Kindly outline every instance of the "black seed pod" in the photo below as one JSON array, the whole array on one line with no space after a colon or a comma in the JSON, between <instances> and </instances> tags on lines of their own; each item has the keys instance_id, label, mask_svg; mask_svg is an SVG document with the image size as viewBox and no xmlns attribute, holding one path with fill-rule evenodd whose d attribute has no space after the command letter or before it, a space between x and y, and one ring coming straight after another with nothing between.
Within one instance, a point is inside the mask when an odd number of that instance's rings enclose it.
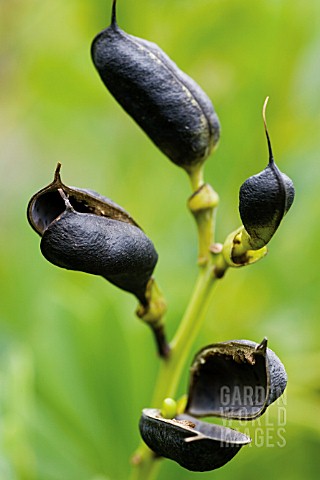
<instances>
[{"instance_id":1,"label":"black seed pod","mask_svg":"<svg viewBox=\"0 0 320 480\"><path fill-rule=\"evenodd\" d=\"M263 116L269 151L269 164L262 172L247 179L240 188L239 199L239 209L241 218L244 226L251 238L250 241L252 248L256 249L261 248L268 243L274 234L283 218L290 208L293 202L295 193L293 183L290 178L281 172L276 165L273 158L271 144L266 126L265 117L265 110L268 97L263 108Z\"/></svg>"},{"instance_id":2,"label":"black seed pod","mask_svg":"<svg viewBox=\"0 0 320 480\"><path fill-rule=\"evenodd\" d=\"M155 409L144 409L139 424L141 435L146 444L158 455L168 458L175 461L185 468L192 471L208 471L216 469L224 465L232 459L238 452L242 446L251 442L250 438L241 433L229 428L204 422L187 415L180 415L173 419L166 419L162 417L160 411Z\"/></svg>"},{"instance_id":3,"label":"black seed pod","mask_svg":"<svg viewBox=\"0 0 320 480\"><path fill-rule=\"evenodd\" d=\"M189 171L196 165L201 164L208 156L213 148L218 142L220 131L219 121L209 98L195 82L178 68L174 62L155 44L128 34L119 28L116 21L116 0L114 0L113 5L111 25L96 36L92 44L92 58L102 80L107 88L124 109L139 125L151 139L173 162Z\"/></svg>"},{"instance_id":4,"label":"black seed pod","mask_svg":"<svg viewBox=\"0 0 320 480\"><path fill-rule=\"evenodd\" d=\"M197 416L205 416L210 415L219 417L250 420L260 416L272 402L282 395L287 383L287 376L283 365L274 352L267 347L267 340L265 339L259 344L245 340L237 340L214 344L200 350L195 357L191 368L188 403L186 409L187 413Z\"/></svg>"},{"instance_id":5,"label":"black seed pod","mask_svg":"<svg viewBox=\"0 0 320 480\"><path fill-rule=\"evenodd\" d=\"M28 220L31 225L41 237L41 250L46 259L52 263L63 268L81 271L102 276L115 285L134 294L142 304L146 304L146 287L156 264L158 256L152 243L125 210L110 200L94 192L65 186L60 179L60 164L58 164L53 182L33 196L29 203L28 210Z\"/></svg>"}]
</instances>

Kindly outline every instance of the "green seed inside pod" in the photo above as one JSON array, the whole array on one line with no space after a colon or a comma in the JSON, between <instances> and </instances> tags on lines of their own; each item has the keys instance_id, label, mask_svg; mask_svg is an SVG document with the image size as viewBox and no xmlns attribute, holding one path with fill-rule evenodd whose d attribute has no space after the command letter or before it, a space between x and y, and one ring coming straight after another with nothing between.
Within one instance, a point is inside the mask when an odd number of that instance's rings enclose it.
<instances>
[{"instance_id":1,"label":"green seed inside pod","mask_svg":"<svg viewBox=\"0 0 320 480\"><path fill-rule=\"evenodd\" d=\"M171 398L165 398L163 401L161 412L161 415L165 418L170 419L174 418L177 414L177 403Z\"/></svg>"},{"instance_id":2,"label":"green seed inside pod","mask_svg":"<svg viewBox=\"0 0 320 480\"><path fill-rule=\"evenodd\" d=\"M220 133L219 121L209 98L193 80L179 69L173 61L155 44L128 34L119 28L116 21L116 1L114 1L111 25L96 36L92 44L92 59L105 86L125 110L139 125L157 146L175 163L190 171L205 160L218 141Z\"/></svg>"},{"instance_id":3,"label":"green seed inside pod","mask_svg":"<svg viewBox=\"0 0 320 480\"><path fill-rule=\"evenodd\" d=\"M290 208L293 202L295 193L292 180L286 175L279 170L274 161L269 134L266 126L265 113L268 97L267 97L263 110L263 117L269 152L269 164L262 172L247 179L241 187L239 195L239 210L242 222L246 230L251 237L250 241L253 249L261 248L268 243L276 231L281 221Z\"/></svg>"},{"instance_id":4,"label":"green seed inside pod","mask_svg":"<svg viewBox=\"0 0 320 480\"><path fill-rule=\"evenodd\" d=\"M175 461L188 470L201 472L214 470L221 467L231 460L239 451L241 447L251 442L250 438L243 434L232 429L218 425L214 425L198 420L191 416L187 415L179 415L172 419L163 418L159 410L153 409L144 409L141 417L139 426L141 435L146 444L158 455L168 458Z\"/></svg>"},{"instance_id":5,"label":"green seed inside pod","mask_svg":"<svg viewBox=\"0 0 320 480\"><path fill-rule=\"evenodd\" d=\"M285 389L287 381L287 376L283 365L274 352L267 347L267 340L265 339L259 344L245 340L237 340L210 345L199 351L194 360L191 369L188 401L186 412L192 415L199 416L209 415L227 418L251 420L263 414L267 407L281 395Z\"/></svg>"}]
</instances>

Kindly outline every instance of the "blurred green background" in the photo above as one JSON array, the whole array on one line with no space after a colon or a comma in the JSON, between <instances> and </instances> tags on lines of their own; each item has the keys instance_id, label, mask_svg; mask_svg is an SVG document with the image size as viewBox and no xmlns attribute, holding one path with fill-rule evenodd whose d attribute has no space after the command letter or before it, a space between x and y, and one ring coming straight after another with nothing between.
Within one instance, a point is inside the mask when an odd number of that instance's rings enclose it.
<instances>
[{"instance_id":1,"label":"blurred green background","mask_svg":"<svg viewBox=\"0 0 320 480\"><path fill-rule=\"evenodd\" d=\"M141 409L149 405L159 363L149 330L135 318L136 299L97 277L60 270L44 260L39 251L39 238L28 226L25 213L30 196L51 181L57 161L62 162L62 177L66 184L98 190L127 209L152 239L161 257L155 274L168 300L167 326L171 337L186 306L196 274L196 230L185 203L191 192L186 174L164 157L105 90L90 60L90 44L94 36L109 23L111 0L0 0L1 63L0 116L1 170L0 305L0 480L127 480L129 468L128 460L139 440L137 425ZM267 151L261 115L263 100L270 94L267 116L276 162L296 183L296 201L271 244L268 257L252 267L230 271L218 286L204 328L191 353L209 343L237 338L260 341L265 335L287 368L289 383L282 405L273 405L251 432L256 444L242 449L236 458L220 470L204 474L189 473L170 461L163 462L160 479L245 479L249 478L318 479L320 442L319 261L320 224L319 220L320 42L320 2L316 0L134 0L118 0L118 22L128 32L156 42L203 87L213 101L223 126L219 150L207 161L206 178L221 195L217 229L218 242L239 225L238 190L245 178L262 170L267 162ZM285 403L285 448L277 447L279 415ZM187 369L179 392L186 391Z\"/></svg>"}]
</instances>

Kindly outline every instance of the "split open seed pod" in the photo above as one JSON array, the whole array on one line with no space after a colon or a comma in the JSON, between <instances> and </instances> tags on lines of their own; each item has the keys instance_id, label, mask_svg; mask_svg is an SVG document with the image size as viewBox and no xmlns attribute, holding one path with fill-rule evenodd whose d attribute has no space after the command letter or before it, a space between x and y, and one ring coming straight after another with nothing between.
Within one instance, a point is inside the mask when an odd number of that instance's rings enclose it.
<instances>
[{"instance_id":1,"label":"split open seed pod","mask_svg":"<svg viewBox=\"0 0 320 480\"><path fill-rule=\"evenodd\" d=\"M203 163L219 140L220 132L220 124L210 99L195 81L179 69L175 63L154 43L128 34L119 27L116 20L116 0L113 4L111 25L96 36L93 41L91 50L93 62L105 86L124 109L137 123L164 154L168 156L173 162L191 172L194 167Z\"/></svg>"},{"instance_id":2,"label":"split open seed pod","mask_svg":"<svg viewBox=\"0 0 320 480\"><path fill-rule=\"evenodd\" d=\"M251 439L244 434L229 428L218 425L211 424L196 419L188 415L179 415L173 419L167 419L162 417L160 410L154 409L144 409L141 417L139 426L142 438L145 442L157 455L165 457L175 461L188 470L201 472L213 470L221 467L231 460L239 451L241 447L251 442Z\"/></svg>"},{"instance_id":3,"label":"split open seed pod","mask_svg":"<svg viewBox=\"0 0 320 480\"><path fill-rule=\"evenodd\" d=\"M132 218L124 209L107 198L93 191L66 186L62 182L60 176L60 164L57 165L53 182L34 195L29 202L27 215L30 224L41 237L41 251L47 260L60 267L102 276L115 285L122 289L133 293L143 305L147 305L146 294L146 288L158 259L157 254L152 243Z\"/></svg>"},{"instance_id":4,"label":"split open seed pod","mask_svg":"<svg viewBox=\"0 0 320 480\"><path fill-rule=\"evenodd\" d=\"M251 420L262 415L269 405L282 395L287 383L287 376L283 365L275 353L267 347L267 340L265 339L259 344L246 340L235 340L211 345L204 348L197 353L191 366L188 403L185 412L196 417L211 416L242 420Z\"/></svg>"},{"instance_id":5,"label":"split open seed pod","mask_svg":"<svg viewBox=\"0 0 320 480\"><path fill-rule=\"evenodd\" d=\"M267 407L283 393L287 382L286 372L281 362L274 352L267 347L267 340L265 339L259 344L246 340L236 340L210 345L200 350L195 357L191 367L188 400L183 414L172 416L170 410L170 418L164 418L164 410L150 409L143 410L140 420L140 430L143 440L157 455L172 459L188 470L199 471L213 470L222 466L231 460L241 447L251 442L250 438L239 432L221 425L216 425L199 420L195 417L215 416L228 419L251 420L263 414Z\"/></svg>"}]
</instances>

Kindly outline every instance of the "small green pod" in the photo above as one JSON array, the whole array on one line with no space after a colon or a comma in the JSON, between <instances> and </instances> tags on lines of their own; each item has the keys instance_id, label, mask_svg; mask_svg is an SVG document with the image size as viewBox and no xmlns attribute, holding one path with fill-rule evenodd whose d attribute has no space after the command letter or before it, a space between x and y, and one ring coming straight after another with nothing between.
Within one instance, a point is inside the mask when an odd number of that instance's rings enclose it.
<instances>
[{"instance_id":1,"label":"small green pod","mask_svg":"<svg viewBox=\"0 0 320 480\"><path fill-rule=\"evenodd\" d=\"M115 285L122 289L133 293L143 305L147 305L146 292L147 286L157 262L158 256L151 241L137 225L126 211L110 200L92 191L65 186L62 182L60 176L60 164L58 164L53 182L32 197L28 206L28 219L30 224L41 237L41 251L47 260L60 267L102 276Z\"/></svg>"},{"instance_id":2,"label":"small green pod","mask_svg":"<svg viewBox=\"0 0 320 480\"><path fill-rule=\"evenodd\" d=\"M187 415L179 415L172 419L167 419L162 416L160 411L156 409L144 409L141 416L139 426L141 435L145 443L158 455L175 461L188 470L201 472L214 470L221 467L231 460L239 451L241 447L251 442L251 439L244 434L224 426L212 424L198 420L191 416Z\"/></svg>"},{"instance_id":3,"label":"small green pod","mask_svg":"<svg viewBox=\"0 0 320 480\"><path fill-rule=\"evenodd\" d=\"M96 36L93 41L91 51L94 64L103 82L107 88L124 109L138 124L165 155L169 157L173 162L191 172L195 166L203 163L219 140L220 132L219 121L209 98L194 80L180 70L174 62L154 43L129 35L119 28L116 21L116 0L113 4L111 25Z\"/></svg>"},{"instance_id":4,"label":"small green pod","mask_svg":"<svg viewBox=\"0 0 320 480\"><path fill-rule=\"evenodd\" d=\"M247 232L251 237L249 241L253 249L259 249L266 245L271 239L283 218L290 208L294 199L295 192L292 180L286 175L279 170L274 161L270 140L266 126L265 117L265 109L268 98L265 103L263 113L265 129L268 144L269 156L269 164L263 171L247 179L240 188L239 197L239 210L241 219Z\"/></svg>"},{"instance_id":5,"label":"small green pod","mask_svg":"<svg viewBox=\"0 0 320 480\"><path fill-rule=\"evenodd\" d=\"M246 340L234 340L210 345L200 350L194 358L190 372L190 378L188 402L186 408L186 413L199 417L212 416L242 420L251 420L260 416L264 413L267 407L283 394L287 383L287 377L285 369L279 358L271 349L267 348L267 341L265 338L260 344Z\"/></svg>"}]
</instances>

